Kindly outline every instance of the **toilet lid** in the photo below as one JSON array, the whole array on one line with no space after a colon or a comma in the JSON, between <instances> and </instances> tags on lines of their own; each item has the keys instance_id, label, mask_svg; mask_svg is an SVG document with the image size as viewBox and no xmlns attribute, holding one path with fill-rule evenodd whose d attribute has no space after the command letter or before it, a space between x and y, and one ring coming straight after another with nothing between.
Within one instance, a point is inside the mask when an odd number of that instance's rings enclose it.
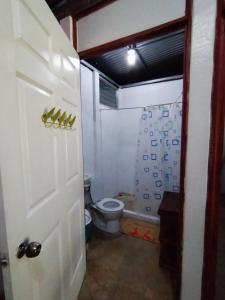
<instances>
[{"instance_id":1,"label":"toilet lid","mask_svg":"<svg viewBox=\"0 0 225 300\"><path fill-rule=\"evenodd\" d=\"M105 198L100 201L96 203L97 207L102 210L105 211L110 212L122 210L124 207L124 203L122 201L115 199L109 198Z\"/></svg>"}]
</instances>

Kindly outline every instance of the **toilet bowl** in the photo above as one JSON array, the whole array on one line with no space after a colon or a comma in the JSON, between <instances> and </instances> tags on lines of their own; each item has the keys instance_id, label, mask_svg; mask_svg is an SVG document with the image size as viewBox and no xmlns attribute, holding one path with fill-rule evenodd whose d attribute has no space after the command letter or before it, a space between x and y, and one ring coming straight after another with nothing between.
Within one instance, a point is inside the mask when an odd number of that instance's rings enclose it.
<instances>
[{"instance_id":1,"label":"toilet bowl","mask_svg":"<svg viewBox=\"0 0 225 300\"><path fill-rule=\"evenodd\" d=\"M116 199L110 198L105 198L92 205L93 213L93 221L95 226L101 231L116 235L119 234L120 230L119 219L121 215L124 208L124 203L121 201Z\"/></svg>"},{"instance_id":2,"label":"toilet bowl","mask_svg":"<svg viewBox=\"0 0 225 300\"><path fill-rule=\"evenodd\" d=\"M115 235L119 234L120 231L119 220L120 217L124 208L124 203L121 201L116 199L110 198L105 198L96 202L92 199L90 190L91 188L91 178L89 175L85 175L84 178L84 191L85 207L89 209L91 212L93 220L94 226L100 230L104 232L106 232L110 234Z\"/></svg>"}]
</instances>

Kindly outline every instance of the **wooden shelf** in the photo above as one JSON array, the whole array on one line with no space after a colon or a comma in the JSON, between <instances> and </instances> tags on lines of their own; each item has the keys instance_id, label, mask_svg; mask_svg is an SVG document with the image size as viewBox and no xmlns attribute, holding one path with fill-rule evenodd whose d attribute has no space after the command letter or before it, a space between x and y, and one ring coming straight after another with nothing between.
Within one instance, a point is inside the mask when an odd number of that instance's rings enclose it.
<instances>
[{"instance_id":1,"label":"wooden shelf","mask_svg":"<svg viewBox=\"0 0 225 300\"><path fill-rule=\"evenodd\" d=\"M179 194L171 192L164 192L163 199L159 207L158 212L160 216L160 233L159 237L160 243L160 254L159 263L160 267L165 268L175 273L177 268L178 248L178 225L179 203Z\"/></svg>"}]
</instances>

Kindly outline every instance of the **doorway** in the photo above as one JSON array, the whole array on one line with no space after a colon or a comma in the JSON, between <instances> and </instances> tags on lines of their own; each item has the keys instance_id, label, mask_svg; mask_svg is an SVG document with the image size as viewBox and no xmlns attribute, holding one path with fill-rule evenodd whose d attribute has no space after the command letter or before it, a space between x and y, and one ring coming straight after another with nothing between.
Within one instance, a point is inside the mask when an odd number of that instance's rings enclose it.
<instances>
[{"instance_id":1,"label":"doorway","mask_svg":"<svg viewBox=\"0 0 225 300\"><path fill-rule=\"evenodd\" d=\"M182 223L184 192L184 187L183 182L185 165L184 160L185 162L186 142L186 134L187 112L187 92L188 86L187 77L189 73L189 49L187 46L187 42L190 43L190 28L188 31L188 27L179 24L177 29L176 26L169 30L169 34L174 35L179 29L183 33L185 42L185 50L183 54L182 60L182 66L184 69L184 79L182 87L184 87L184 95L180 94L170 102L175 103L178 97L178 102L183 100L183 113L184 117L182 123L182 136L184 137L182 140L181 155L180 159L181 163L181 167L179 168L181 172L180 186L179 217L178 221L181 226L179 227L179 231L178 235L180 239L178 249L176 274L173 276L176 280L175 297L179 297L180 275L181 274L180 269L181 261L182 227ZM92 62L96 63L95 67L98 69L99 66L102 66L102 61L95 58L96 55L101 55L107 57L108 54L106 50L101 49L100 52L97 51L93 57L93 49L92 49L89 57L86 51L84 59L88 60L89 65ZM123 44L123 46L132 48L135 47L133 44L127 41L126 45ZM162 32L160 30L158 34L154 34L154 38L158 39L162 36ZM143 40L143 36L142 35L140 43L146 43ZM135 37L135 44L139 43L137 37ZM104 109L109 113L110 113L110 109ZM105 120L110 120L107 116ZM165 35L165 29L164 27L163 32ZM102 74L105 70L101 70ZM111 78L107 78L109 82ZM113 125L111 125L112 131L113 129ZM108 181L112 182L112 178ZM147 208L151 210L151 207L147 207ZM114 49L114 45L112 50L117 51ZM123 120L127 119L125 116ZM141 108L140 106L136 108Z\"/></svg>"}]
</instances>

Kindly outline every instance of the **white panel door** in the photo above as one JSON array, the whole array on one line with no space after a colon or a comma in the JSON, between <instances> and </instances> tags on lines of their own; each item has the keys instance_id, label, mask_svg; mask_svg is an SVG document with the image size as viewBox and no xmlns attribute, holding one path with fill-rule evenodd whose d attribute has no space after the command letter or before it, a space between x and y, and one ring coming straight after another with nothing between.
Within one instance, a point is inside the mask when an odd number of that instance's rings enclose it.
<instances>
[{"instance_id":1,"label":"white panel door","mask_svg":"<svg viewBox=\"0 0 225 300\"><path fill-rule=\"evenodd\" d=\"M83 171L81 142L80 109L80 88L79 75L80 69L78 56L72 47L44 0L1 0L0 20L0 89L1 93L0 126L1 141L0 152L0 161L3 205L4 203L8 245L10 278L14 300L52 300L63 299L68 300L77 298L85 272L84 208L83 191ZM53 129L44 127L41 117L44 111L55 107L67 112L77 116L73 130ZM31 241L38 241L42 246L41 253L36 258L28 258L26 255L19 260L16 256L18 245L27 238ZM11 298L8 293L7 299Z\"/></svg>"}]
</instances>

